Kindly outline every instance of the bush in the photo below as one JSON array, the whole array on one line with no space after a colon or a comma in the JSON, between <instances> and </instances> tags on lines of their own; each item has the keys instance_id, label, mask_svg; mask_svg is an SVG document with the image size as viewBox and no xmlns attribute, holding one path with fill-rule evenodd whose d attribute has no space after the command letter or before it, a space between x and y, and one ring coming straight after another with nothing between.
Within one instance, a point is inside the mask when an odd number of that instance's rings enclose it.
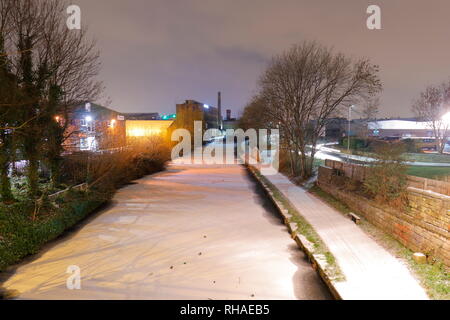
<instances>
[{"instance_id":1,"label":"bush","mask_svg":"<svg viewBox=\"0 0 450 320\"><path fill-rule=\"evenodd\" d=\"M167 161L170 160L170 150L169 146L164 139L157 137L149 138L138 138L125 148L111 152L100 153L92 152L78 152L66 157L63 162L62 169L62 183L67 184L74 185L87 182L95 189L110 190L114 190L130 181L155 172L163 170Z\"/></svg>"},{"instance_id":2,"label":"bush","mask_svg":"<svg viewBox=\"0 0 450 320\"><path fill-rule=\"evenodd\" d=\"M403 142L405 146L405 152L411 153L415 153L420 152L420 150L417 145L415 140L411 139L404 139Z\"/></svg>"},{"instance_id":3,"label":"bush","mask_svg":"<svg viewBox=\"0 0 450 320\"><path fill-rule=\"evenodd\" d=\"M363 150L367 149L368 145L368 143L366 140L359 138L354 137L350 137L350 150ZM348 146L348 139L347 137L340 139L340 145L343 147L347 148Z\"/></svg>"},{"instance_id":4,"label":"bush","mask_svg":"<svg viewBox=\"0 0 450 320\"><path fill-rule=\"evenodd\" d=\"M368 171L364 183L365 191L379 202L393 204L400 207L405 205L406 198L407 178L406 171L407 167L403 163L401 156L404 151L404 145L401 143L391 143L385 142L377 144L375 151L376 162L374 162Z\"/></svg>"},{"instance_id":5,"label":"bush","mask_svg":"<svg viewBox=\"0 0 450 320\"><path fill-rule=\"evenodd\" d=\"M30 201L17 203L13 205L0 207L0 271L3 271L7 266L17 262L22 258L30 254L34 254L47 242L54 239L66 230L84 218L104 202L92 193L76 192L70 192L66 199L64 204L59 208L54 207L52 211L39 216L36 220L31 219L31 213L34 209L34 204Z\"/></svg>"},{"instance_id":6,"label":"bush","mask_svg":"<svg viewBox=\"0 0 450 320\"><path fill-rule=\"evenodd\" d=\"M156 137L141 139L136 140L126 148L117 152L112 153L91 155L87 163L87 180L90 187L96 190L114 190L123 185L141 177L164 169L165 165L170 158L170 149L163 139Z\"/></svg>"},{"instance_id":7,"label":"bush","mask_svg":"<svg viewBox=\"0 0 450 320\"><path fill-rule=\"evenodd\" d=\"M110 199L117 188L137 178L162 170L170 157L170 150L163 140L158 138L143 140L135 141L132 145L119 151L107 153L90 153L82 152L72 155L64 160L62 174L63 182L70 185L80 184L87 181L89 185L88 191L84 192L71 190L51 203L43 197L37 201L42 201L38 214L36 214L36 201L26 200L9 205L0 205L0 271L4 270L7 266L17 262L27 255L36 253L45 243L55 238L90 214L102 204Z\"/></svg>"}]
</instances>

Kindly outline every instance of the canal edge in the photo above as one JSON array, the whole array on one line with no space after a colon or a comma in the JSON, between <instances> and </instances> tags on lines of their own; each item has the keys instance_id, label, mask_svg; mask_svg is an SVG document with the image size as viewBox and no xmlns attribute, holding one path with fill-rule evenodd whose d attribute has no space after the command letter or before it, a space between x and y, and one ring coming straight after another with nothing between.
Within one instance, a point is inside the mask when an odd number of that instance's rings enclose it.
<instances>
[{"instance_id":1,"label":"canal edge","mask_svg":"<svg viewBox=\"0 0 450 320\"><path fill-rule=\"evenodd\" d=\"M259 176L256 168L250 165L244 165L244 166L255 180L263 189L264 192L275 206L276 210L281 217L288 230L291 237L296 243L300 250L302 250L307 256L313 268L317 273L330 291L333 297L337 300L343 300L342 296L336 286L335 280L332 279L335 277L327 272L329 265L326 259L322 255L314 254L314 244L307 240L306 237L296 232L296 224L290 221L291 216L282 202L275 198L273 191L269 187Z\"/></svg>"}]
</instances>

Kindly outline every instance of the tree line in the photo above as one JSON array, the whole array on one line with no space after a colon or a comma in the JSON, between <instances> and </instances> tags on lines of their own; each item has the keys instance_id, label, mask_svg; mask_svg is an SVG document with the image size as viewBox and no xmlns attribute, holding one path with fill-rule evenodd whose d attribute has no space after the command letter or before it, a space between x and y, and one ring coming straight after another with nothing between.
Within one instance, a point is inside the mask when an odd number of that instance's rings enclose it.
<instances>
[{"instance_id":1,"label":"tree line","mask_svg":"<svg viewBox=\"0 0 450 320\"><path fill-rule=\"evenodd\" d=\"M102 84L96 80L100 67L99 53L95 46L95 41L88 38L85 30L69 30L66 25L65 12L68 3L58 0L0 0L0 193L2 201L7 202L15 200L11 189L10 172L13 163L18 160L26 160L27 191L31 199L36 198L39 194L39 168L42 163L50 170L51 183L55 187L59 184L60 171L65 133L68 125L69 107L79 102L93 100L102 92Z\"/></svg>"},{"instance_id":2,"label":"tree line","mask_svg":"<svg viewBox=\"0 0 450 320\"><path fill-rule=\"evenodd\" d=\"M382 90L382 86L379 76L379 66L372 64L368 58L355 59L338 52L315 41L305 41L274 57L260 78L258 85L258 92L246 106L239 124L243 129L254 128L280 128L280 145L282 156L288 160L291 175L305 179L312 175L314 159L319 141L331 119L342 116L347 117L347 109L353 105L359 106L359 114L362 118L358 134L366 140L370 134L367 124L374 119L378 111L379 95ZM450 136L450 80L440 84L428 86L412 104L412 110L418 121L425 121L437 143L437 151L442 154Z\"/></svg>"},{"instance_id":3,"label":"tree line","mask_svg":"<svg viewBox=\"0 0 450 320\"><path fill-rule=\"evenodd\" d=\"M330 119L339 115L353 104L367 105L369 110L376 107L376 103L369 103L377 100L377 96L382 88L381 82L378 75L379 67L373 64L366 58L354 59L316 42L305 41L274 57L260 79L259 84L259 92L245 108L241 122L242 128L280 128L280 149L290 162L291 175L305 179L312 175L313 165L318 140Z\"/></svg>"},{"instance_id":4,"label":"tree line","mask_svg":"<svg viewBox=\"0 0 450 320\"><path fill-rule=\"evenodd\" d=\"M414 102L412 106L412 110L418 119L428 122L429 128L432 132L437 142L437 151L442 154L450 136L450 80L447 80L438 85L428 85L425 89Z\"/></svg>"}]
</instances>

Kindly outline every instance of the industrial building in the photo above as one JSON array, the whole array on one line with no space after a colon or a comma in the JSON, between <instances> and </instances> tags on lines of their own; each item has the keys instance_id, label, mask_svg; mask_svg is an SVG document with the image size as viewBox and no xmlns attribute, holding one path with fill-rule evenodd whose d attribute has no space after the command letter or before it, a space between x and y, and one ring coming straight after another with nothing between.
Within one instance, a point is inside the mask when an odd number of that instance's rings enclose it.
<instances>
[{"instance_id":1,"label":"industrial building","mask_svg":"<svg viewBox=\"0 0 450 320\"><path fill-rule=\"evenodd\" d=\"M236 119L231 119L231 111L227 109L227 117L225 122L221 115L221 95L219 91L217 107L190 99L176 105L176 114L161 115L155 112L149 113L121 113L91 102L84 102L70 108L68 114L69 122L66 133L68 137L64 145L66 152L87 151L96 151L125 146L128 139L149 137L155 135L170 139L170 135L176 128L188 129L193 137L194 121L203 121L203 131L209 129L218 129L219 134L224 128L224 121L227 128L236 124ZM56 121L64 121L62 115Z\"/></svg>"},{"instance_id":2,"label":"industrial building","mask_svg":"<svg viewBox=\"0 0 450 320\"><path fill-rule=\"evenodd\" d=\"M123 114L113 110L94 103L84 102L69 108L67 116L69 120L66 130L67 139L64 143L65 152L88 151L96 151L120 147L125 145L125 118ZM65 120L63 115L55 117L63 124Z\"/></svg>"}]
</instances>

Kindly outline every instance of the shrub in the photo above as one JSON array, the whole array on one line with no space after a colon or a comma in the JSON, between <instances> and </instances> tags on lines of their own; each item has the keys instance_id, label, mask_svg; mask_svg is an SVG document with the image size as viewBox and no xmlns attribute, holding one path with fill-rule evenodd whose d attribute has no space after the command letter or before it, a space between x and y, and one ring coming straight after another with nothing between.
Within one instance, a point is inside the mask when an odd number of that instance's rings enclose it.
<instances>
[{"instance_id":1,"label":"shrub","mask_svg":"<svg viewBox=\"0 0 450 320\"><path fill-rule=\"evenodd\" d=\"M403 142L405 146L405 152L412 153L416 153L420 151L415 141L416 140L410 139L404 139Z\"/></svg>"},{"instance_id":2,"label":"shrub","mask_svg":"<svg viewBox=\"0 0 450 320\"><path fill-rule=\"evenodd\" d=\"M170 158L170 149L163 139L158 137L150 137L152 138L139 139L135 140L128 147L116 152L104 154L96 154L88 158L86 167L87 175L87 180L90 187L99 190L113 190L131 181L141 177L164 169L166 163Z\"/></svg>"},{"instance_id":3,"label":"shrub","mask_svg":"<svg viewBox=\"0 0 450 320\"><path fill-rule=\"evenodd\" d=\"M42 245L60 235L63 231L77 223L102 204L103 200L99 199L94 193L72 192L67 196L63 205L59 208L54 207L51 212L47 211L35 220L32 220L30 212L34 211L34 205L32 201L20 202L13 205L0 207L0 271L2 271L8 266L18 261L25 256L38 252Z\"/></svg>"},{"instance_id":4,"label":"shrub","mask_svg":"<svg viewBox=\"0 0 450 320\"><path fill-rule=\"evenodd\" d=\"M379 202L393 204L397 206L404 206L406 199L406 194L407 182L406 167L403 163L401 156L404 151L404 145L401 143L391 143L385 142L383 143L379 143L375 148L375 156L377 160L373 163L367 173L364 183L365 191Z\"/></svg>"},{"instance_id":5,"label":"shrub","mask_svg":"<svg viewBox=\"0 0 450 320\"><path fill-rule=\"evenodd\" d=\"M88 182L92 188L107 190L114 190L130 181L155 172L163 170L167 161L170 160L170 150L169 146L164 139L155 136L148 138L139 138L133 141L127 147L110 152L99 153L91 152L78 152L66 157L63 162L62 175L62 183L73 185Z\"/></svg>"},{"instance_id":6,"label":"shrub","mask_svg":"<svg viewBox=\"0 0 450 320\"><path fill-rule=\"evenodd\" d=\"M353 150L363 150L367 149L368 145L368 143L366 140L359 138L354 137L350 137L350 149ZM348 139L347 137L340 139L340 145L345 148L348 147Z\"/></svg>"},{"instance_id":7,"label":"shrub","mask_svg":"<svg viewBox=\"0 0 450 320\"><path fill-rule=\"evenodd\" d=\"M27 255L36 253L45 243L55 238L74 225L98 208L101 204L110 199L118 187L142 176L162 170L170 157L170 150L164 141L158 138L153 138L136 141L128 147L114 152L102 153L91 153L81 152L67 157L64 161L62 170L64 183L71 185L88 182L90 188L85 192L71 190L58 198L52 203L44 196L40 199L39 212L36 212L36 201L24 200L10 205L0 204L0 271L4 270L7 266L17 262Z\"/></svg>"}]
</instances>

